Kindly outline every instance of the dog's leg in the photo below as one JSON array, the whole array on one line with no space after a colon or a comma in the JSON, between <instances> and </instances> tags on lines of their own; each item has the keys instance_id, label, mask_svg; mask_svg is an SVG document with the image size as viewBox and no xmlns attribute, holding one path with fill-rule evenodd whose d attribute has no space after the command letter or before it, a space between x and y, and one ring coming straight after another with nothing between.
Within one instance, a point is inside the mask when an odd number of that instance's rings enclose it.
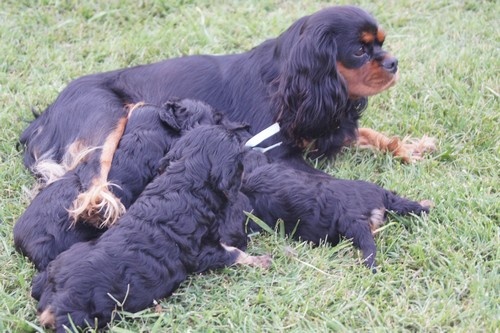
<instances>
[{"instance_id":1,"label":"dog's leg","mask_svg":"<svg viewBox=\"0 0 500 333\"><path fill-rule=\"evenodd\" d=\"M118 198L108 189L110 185L107 180L109 172L111 168L113 156L123 135L128 117L122 117L119 121L116 127L107 137L103 145L99 160L99 175L92 180L89 188L78 196L73 203L73 207L69 210L70 216L75 224L80 216L87 222L101 228L109 226L116 222L121 215L125 212L125 208Z\"/></svg>"},{"instance_id":2,"label":"dog's leg","mask_svg":"<svg viewBox=\"0 0 500 333\"><path fill-rule=\"evenodd\" d=\"M246 217L244 211L252 211L252 206L247 196L241 192L238 192L238 194L234 201L225 209L224 223L219 224L218 232L221 242L229 246L235 247L243 251L246 249L248 237L245 231L245 221Z\"/></svg>"},{"instance_id":3,"label":"dog's leg","mask_svg":"<svg viewBox=\"0 0 500 333\"><path fill-rule=\"evenodd\" d=\"M349 239L352 239L353 245L361 250L362 252L364 263L367 267L371 269L373 273L376 273L376 246L370 226L369 222L365 220L353 220L349 225L344 236Z\"/></svg>"},{"instance_id":4,"label":"dog's leg","mask_svg":"<svg viewBox=\"0 0 500 333\"><path fill-rule=\"evenodd\" d=\"M425 136L420 139L416 139L406 138L402 140L396 137L388 137L381 133L369 128L358 128L358 138L356 143L359 147L375 149L385 152L390 152L396 157L401 158L403 162L410 163L422 159L424 154L428 152L432 152L436 150L435 139Z\"/></svg>"},{"instance_id":5,"label":"dog's leg","mask_svg":"<svg viewBox=\"0 0 500 333\"><path fill-rule=\"evenodd\" d=\"M56 327L55 323L56 321L54 312L50 306L46 309L38 314L38 319L42 327L49 329L55 329Z\"/></svg>"},{"instance_id":6,"label":"dog's leg","mask_svg":"<svg viewBox=\"0 0 500 333\"><path fill-rule=\"evenodd\" d=\"M230 246L223 244L221 244L224 249L233 256L234 259L233 264L239 264L251 266L264 268L266 269L270 267L272 260L271 256L267 255L257 256L252 256L243 251L242 251L235 247Z\"/></svg>"}]
</instances>

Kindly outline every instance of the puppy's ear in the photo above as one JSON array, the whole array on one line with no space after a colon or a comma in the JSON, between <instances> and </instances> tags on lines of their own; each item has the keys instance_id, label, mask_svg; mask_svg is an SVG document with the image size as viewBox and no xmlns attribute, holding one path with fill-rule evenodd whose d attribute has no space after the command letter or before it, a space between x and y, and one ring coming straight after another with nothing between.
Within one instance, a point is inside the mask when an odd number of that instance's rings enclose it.
<instances>
[{"instance_id":1,"label":"puppy's ear","mask_svg":"<svg viewBox=\"0 0 500 333\"><path fill-rule=\"evenodd\" d=\"M299 22L283 35L281 55L284 61L281 71L277 79L277 90L273 98L274 105L278 113L277 120L280 124L284 135L288 141L300 142L304 139L308 140L320 137L328 133L339 125L339 119L343 116L348 98L347 88L342 77L337 70L337 45L334 32L329 30L326 26L317 24L312 20L306 19Z\"/></svg>"},{"instance_id":2,"label":"puppy's ear","mask_svg":"<svg viewBox=\"0 0 500 333\"><path fill-rule=\"evenodd\" d=\"M164 173L170 164L171 158L167 155L162 158L157 162L156 169L160 175L161 174Z\"/></svg>"},{"instance_id":3,"label":"puppy's ear","mask_svg":"<svg viewBox=\"0 0 500 333\"><path fill-rule=\"evenodd\" d=\"M243 123L238 123L226 121L225 120L223 125L231 134L235 136L238 141L242 144L248 140L251 136L250 131L249 133L250 125Z\"/></svg>"},{"instance_id":4,"label":"puppy's ear","mask_svg":"<svg viewBox=\"0 0 500 333\"><path fill-rule=\"evenodd\" d=\"M221 174L219 174L217 186L219 190L225 194L229 201L232 201L236 199L240 190L243 171L243 165L241 160L242 158L242 153L241 156L238 160L236 164L225 170L222 170Z\"/></svg>"},{"instance_id":5,"label":"puppy's ear","mask_svg":"<svg viewBox=\"0 0 500 333\"><path fill-rule=\"evenodd\" d=\"M265 154L261 152L256 150L251 149L245 153L244 156L243 160L244 170L245 174L247 175L251 174L254 170L261 166L266 165L270 162L268 158Z\"/></svg>"},{"instance_id":6,"label":"puppy's ear","mask_svg":"<svg viewBox=\"0 0 500 333\"><path fill-rule=\"evenodd\" d=\"M167 102L161 110L159 114L160 120L176 131L180 132L181 128L181 127L176 118L174 114L175 107L179 106L175 103L171 102Z\"/></svg>"}]
</instances>

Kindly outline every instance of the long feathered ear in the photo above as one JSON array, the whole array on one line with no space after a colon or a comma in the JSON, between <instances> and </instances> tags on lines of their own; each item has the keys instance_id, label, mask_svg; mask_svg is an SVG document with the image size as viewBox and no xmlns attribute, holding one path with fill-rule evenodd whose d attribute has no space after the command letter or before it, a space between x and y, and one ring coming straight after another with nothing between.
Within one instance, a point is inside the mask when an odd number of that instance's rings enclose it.
<instances>
[{"instance_id":1,"label":"long feathered ear","mask_svg":"<svg viewBox=\"0 0 500 333\"><path fill-rule=\"evenodd\" d=\"M281 57L285 61L277 81L277 90L273 98L278 114L277 120L280 124L287 141L293 141L300 144L304 140L311 140L327 134L339 125L339 121L345 112L348 95L346 85L337 70L337 47L334 33L327 30L327 26L311 23L309 17L293 26L280 37L284 39L281 43Z\"/></svg>"}]
</instances>

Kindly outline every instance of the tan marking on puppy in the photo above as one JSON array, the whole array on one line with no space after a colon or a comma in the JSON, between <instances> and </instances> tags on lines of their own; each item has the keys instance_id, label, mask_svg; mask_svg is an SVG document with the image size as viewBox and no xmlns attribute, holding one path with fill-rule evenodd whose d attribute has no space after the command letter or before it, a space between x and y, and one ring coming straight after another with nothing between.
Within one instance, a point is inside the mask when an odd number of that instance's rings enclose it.
<instances>
[{"instance_id":1,"label":"tan marking on puppy","mask_svg":"<svg viewBox=\"0 0 500 333\"><path fill-rule=\"evenodd\" d=\"M380 228L385 222L385 208L380 208L378 209L373 209L370 214L371 214L369 220L370 227L372 231L372 235L376 233L378 228Z\"/></svg>"},{"instance_id":2,"label":"tan marking on puppy","mask_svg":"<svg viewBox=\"0 0 500 333\"><path fill-rule=\"evenodd\" d=\"M419 202L422 206L431 209L429 208L434 208L435 206L434 202L430 200L424 199L426 200L423 200Z\"/></svg>"},{"instance_id":3,"label":"tan marking on puppy","mask_svg":"<svg viewBox=\"0 0 500 333\"><path fill-rule=\"evenodd\" d=\"M252 256L239 249L235 247L224 245L226 244L220 244L229 252L234 252L238 254L236 259L235 264L239 264L262 268L266 269L270 267L272 260L271 256L267 255L257 256Z\"/></svg>"},{"instance_id":4,"label":"tan marking on puppy","mask_svg":"<svg viewBox=\"0 0 500 333\"><path fill-rule=\"evenodd\" d=\"M51 307L49 306L48 308L44 310L40 315L39 313L38 319L42 326L46 328L53 329L55 329L55 316L53 311Z\"/></svg>"}]
</instances>

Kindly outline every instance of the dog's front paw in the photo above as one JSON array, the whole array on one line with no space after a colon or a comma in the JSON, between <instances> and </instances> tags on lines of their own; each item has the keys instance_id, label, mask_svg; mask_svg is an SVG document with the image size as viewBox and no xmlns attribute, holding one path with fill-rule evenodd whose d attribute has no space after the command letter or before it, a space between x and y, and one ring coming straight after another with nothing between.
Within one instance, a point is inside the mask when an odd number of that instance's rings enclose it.
<instances>
[{"instance_id":1,"label":"dog's front paw","mask_svg":"<svg viewBox=\"0 0 500 333\"><path fill-rule=\"evenodd\" d=\"M425 135L421 138L414 138L406 137L396 146L394 150L388 149L392 151L394 156L399 157L406 163L412 163L423 159L424 155L436 151L436 140L433 138Z\"/></svg>"}]
</instances>

